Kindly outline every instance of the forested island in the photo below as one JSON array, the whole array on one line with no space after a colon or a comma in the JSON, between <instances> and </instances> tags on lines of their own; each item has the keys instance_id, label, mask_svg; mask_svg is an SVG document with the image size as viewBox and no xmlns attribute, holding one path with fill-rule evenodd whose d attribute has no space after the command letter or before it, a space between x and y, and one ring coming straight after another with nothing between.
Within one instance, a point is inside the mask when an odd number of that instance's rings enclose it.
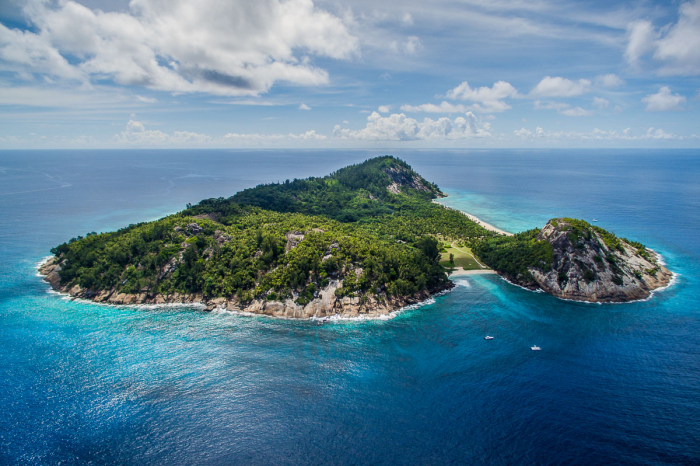
<instances>
[{"instance_id":1,"label":"forested island","mask_svg":"<svg viewBox=\"0 0 700 466\"><path fill-rule=\"evenodd\" d=\"M343 316L380 316L453 287L447 275L457 267L450 247L466 253L480 269L487 265L512 282L534 289L539 288L556 296L587 301L624 301L648 296L650 291L668 283L672 274L659 264L654 254L638 243L630 242L577 219L552 219L545 228L507 236L486 229L458 211L431 202L445 195L437 186L421 177L405 162L389 155L344 168L327 176L260 185L226 198L208 199L160 220L128 226L115 232L79 236L52 249L53 257L39 268L54 289L79 298L115 304L201 303L206 307L292 318Z\"/></svg>"}]
</instances>

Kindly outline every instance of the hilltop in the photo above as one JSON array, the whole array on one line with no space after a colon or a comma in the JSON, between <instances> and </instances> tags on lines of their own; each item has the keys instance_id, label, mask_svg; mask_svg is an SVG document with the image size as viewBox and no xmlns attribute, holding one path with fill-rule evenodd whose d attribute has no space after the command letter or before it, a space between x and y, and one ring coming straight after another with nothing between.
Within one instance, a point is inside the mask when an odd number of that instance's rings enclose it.
<instances>
[{"instance_id":1,"label":"hilltop","mask_svg":"<svg viewBox=\"0 0 700 466\"><path fill-rule=\"evenodd\" d=\"M551 219L541 230L532 230L510 237L496 238L480 242L475 249L483 261L509 280L519 285L532 289L540 289L556 297L589 302L623 302L647 298L653 290L668 285L673 274L660 263L655 253L640 243L617 237L612 233L584 221L568 218Z\"/></svg>"},{"instance_id":2,"label":"hilltop","mask_svg":"<svg viewBox=\"0 0 700 466\"><path fill-rule=\"evenodd\" d=\"M78 237L51 250L55 257L40 269L54 288L76 297L118 304L195 302L206 306L286 317L320 317L338 314L351 316L384 314L453 286L440 262L439 237L465 241L494 235L456 211L432 204L431 200L444 195L438 187L422 178L407 163L387 155L349 166L327 176L262 185L240 192L229 198L208 199L161 220L126 227L120 231Z\"/></svg>"}]
</instances>

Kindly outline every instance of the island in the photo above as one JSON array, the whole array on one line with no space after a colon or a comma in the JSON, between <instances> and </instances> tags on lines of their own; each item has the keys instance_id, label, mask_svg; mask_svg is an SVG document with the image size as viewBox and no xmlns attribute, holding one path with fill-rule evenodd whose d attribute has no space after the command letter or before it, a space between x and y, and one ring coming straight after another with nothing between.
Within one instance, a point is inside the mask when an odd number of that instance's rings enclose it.
<instances>
[{"instance_id":1,"label":"island","mask_svg":"<svg viewBox=\"0 0 700 466\"><path fill-rule=\"evenodd\" d=\"M142 304L197 303L209 310L217 309L287 318L374 317L386 315L454 287L448 273L468 269L497 273L512 283L562 298L594 302L620 302L646 298L653 290L668 285L672 275L651 250L580 220L566 218L552 219L544 228L508 235L461 212L432 202L446 194L397 157L383 156L343 168L329 175L260 185L240 192L228 198L207 199L160 220L131 225L117 231L76 237L52 249L53 256L40 266L40 272L54 290L94 302L127 305Z\"/></svg>"}]
</instances>

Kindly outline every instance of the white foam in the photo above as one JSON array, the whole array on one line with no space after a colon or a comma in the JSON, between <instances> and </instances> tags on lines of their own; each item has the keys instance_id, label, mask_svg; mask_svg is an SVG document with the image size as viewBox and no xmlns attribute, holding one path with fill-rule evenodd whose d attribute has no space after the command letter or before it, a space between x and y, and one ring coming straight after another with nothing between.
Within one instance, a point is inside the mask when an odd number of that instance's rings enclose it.
<instances>
[{"instance_id":1,"label":"white foam","mask_svg":"<svg viewBox=\"0 0 700 466\"><path fill-rule=\"evenodd\" d=\"M44 278L44 275L39 272L39 269L50 260L55 256L51 255L43 258L38 262L34 265L37 271L35 275L35 276Z\"/></svg>"},{"instance_id":2,"label":"white foam","mask_svg":"<svg viewBox=\"0 0 700 466\"><path fill-rule=\"evenodd\" d=\"M439 292L424 300L417 303L408 305L393 311L387 314L382 314L374 316L358 315L360 316L344 316L337 314L332 316L320 317L312 317L308 320L319 321L323 323L332 322L355 321L355 322L370 321L387 321L393 319L403 312L408 311L415 310L427 305L435 304L435 298L441 296L445 295L451 291L451 289L447 289Z\"/></svg>"},{"instance_id":3,"label":"white foam","mask_svg":"<svg viewBox=\"0 0 700 466\"><path fill-rule=\"evenodd\" d=\"M511 285L533 293L544 293L544 291L538 288L538 289L533 290L523 286L515 283L502 276L499 275L500 278L505 281Z\"/></svg>"},{"instance_id":4,"label":"white foam","mask_svg":"<svg viewBox=\"0 0 700 466\"><path fill-rule=\"evenodd\" d=\"M471 288L471 284L468 280L464 279L457 279L459 280L455 280L454 282L456 286L462 286L467 288Z\"/></svg>"}]
</instances>

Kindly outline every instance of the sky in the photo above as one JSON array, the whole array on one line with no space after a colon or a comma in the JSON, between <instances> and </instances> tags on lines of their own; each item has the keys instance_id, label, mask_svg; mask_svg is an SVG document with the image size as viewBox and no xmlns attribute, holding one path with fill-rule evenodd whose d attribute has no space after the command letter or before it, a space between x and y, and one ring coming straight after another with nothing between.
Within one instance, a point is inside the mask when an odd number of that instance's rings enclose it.
<instances>
[{"instance_id":1,"label":"sky","mask_svg":"<svg viewBox=\"0 0 700 466\"><path fill-rule=\"evenodd\" d=\"M0 0L0 149L83 148L483 148L700 148L700 0L680 1L505 0L224 0L86 0L80 1Z\"/></svg>"}]
</instances>

